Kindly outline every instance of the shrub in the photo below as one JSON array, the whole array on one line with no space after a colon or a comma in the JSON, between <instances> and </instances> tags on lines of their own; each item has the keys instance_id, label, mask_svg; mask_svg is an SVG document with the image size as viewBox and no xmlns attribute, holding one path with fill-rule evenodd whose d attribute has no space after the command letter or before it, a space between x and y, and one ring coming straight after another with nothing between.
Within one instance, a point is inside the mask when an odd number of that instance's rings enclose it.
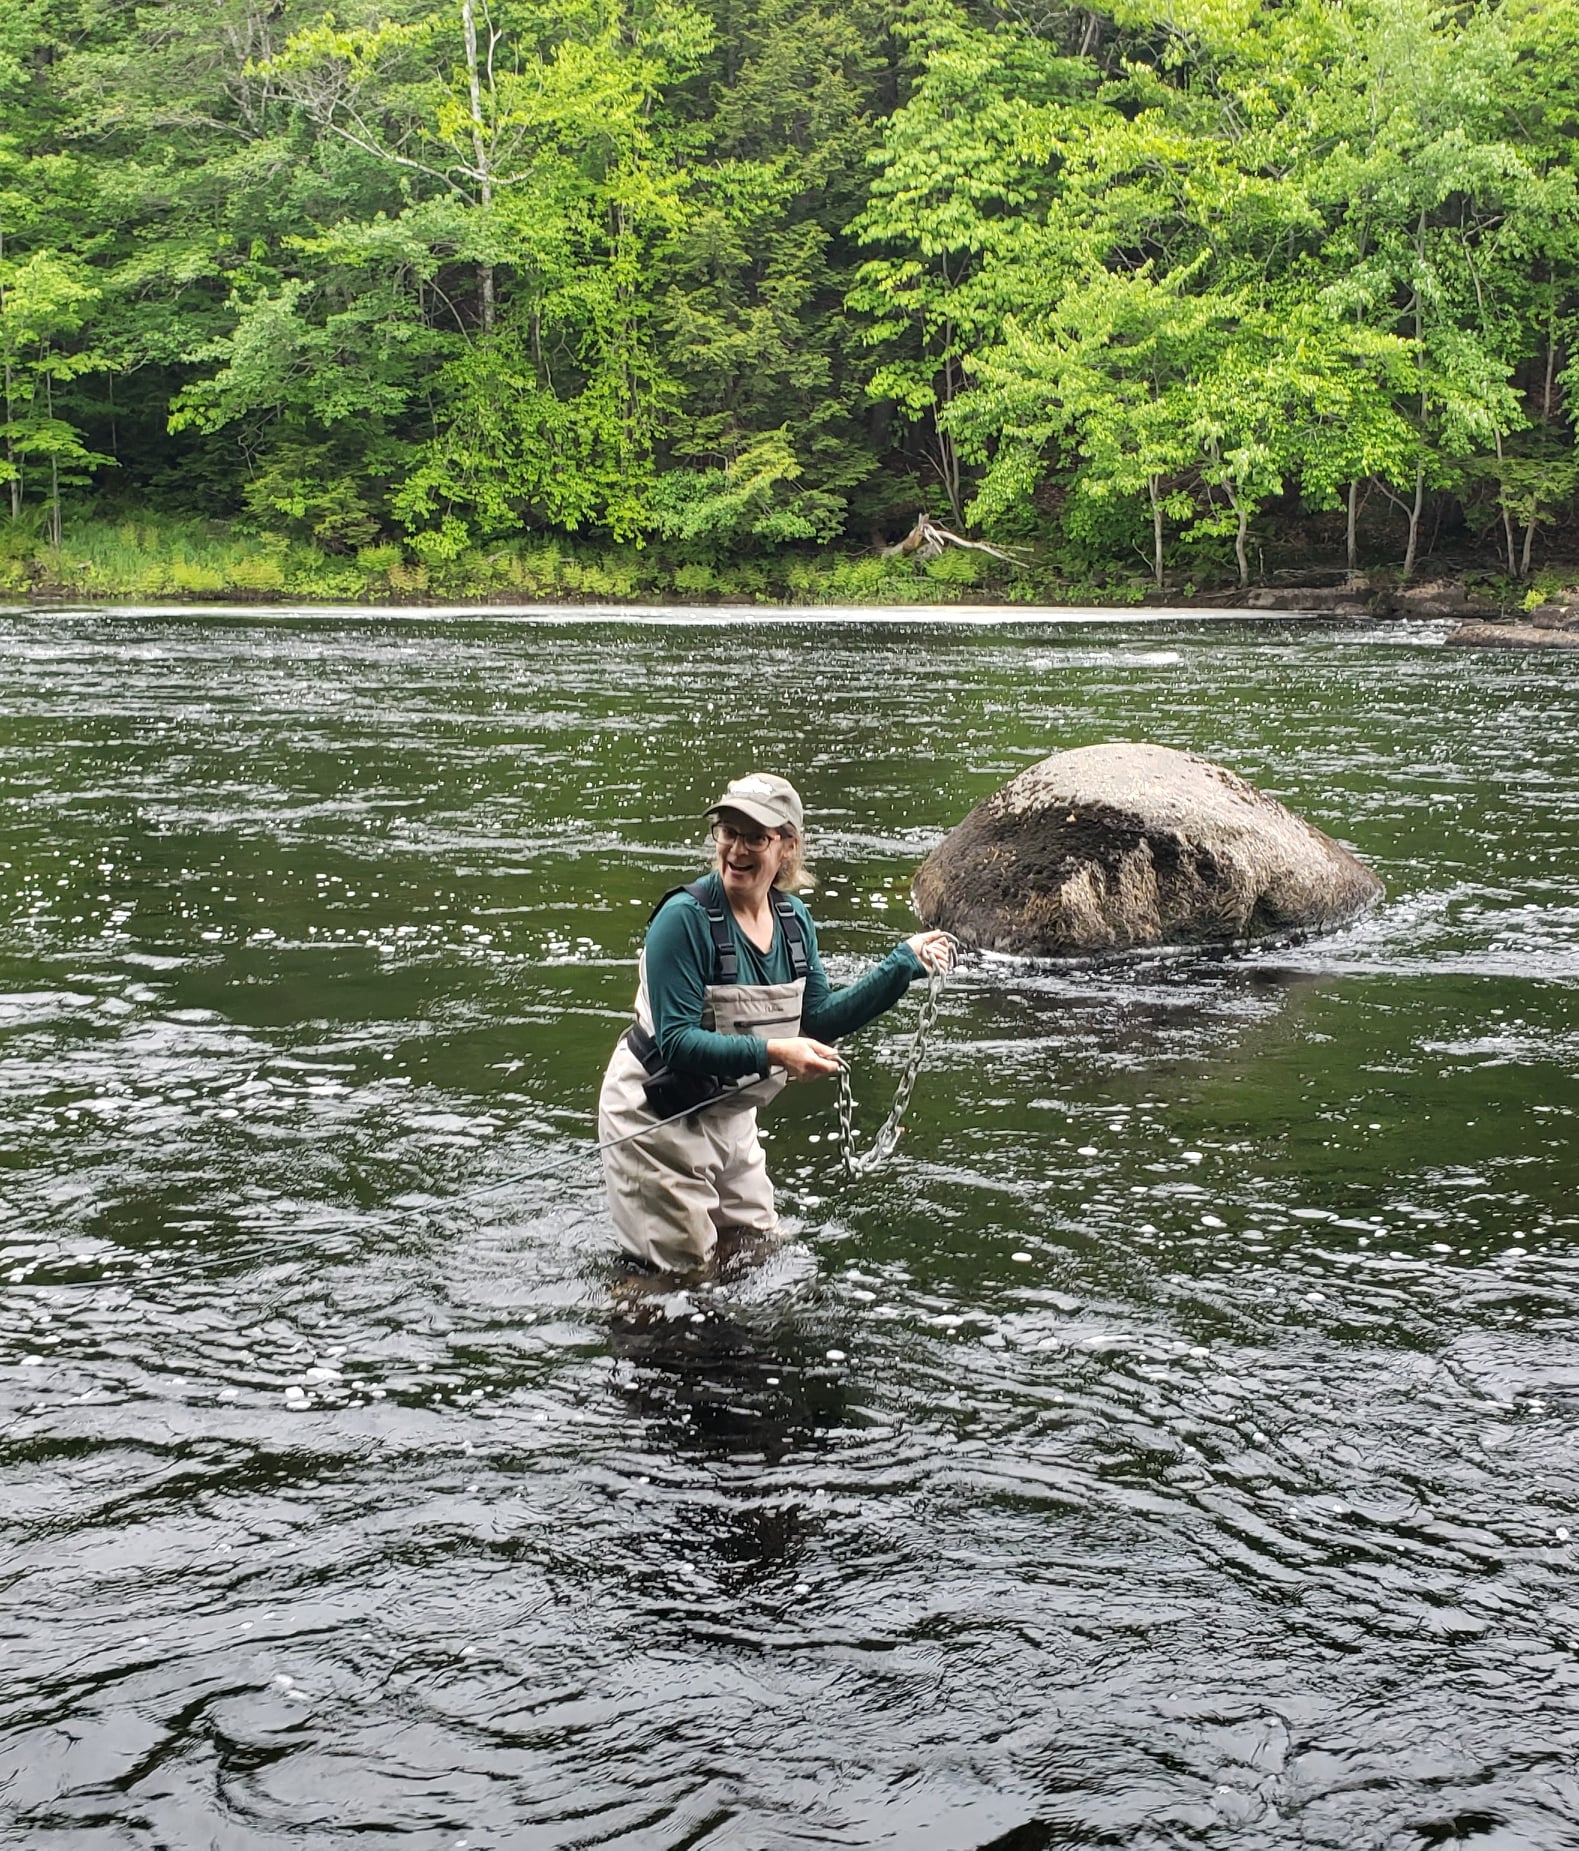
<instances>
[{"instance_id":1,"label":"shrub","mask_svg":"<svg viewBox=\"0 0 1579 1851\"><path fill-rule=\"evenodd\" d=\"M700 562L688 562L677 567L672 574L672 582L675 590L688 595L700 595L712 591L717 585L717 575L711 566Z\"/></svg>"},{"instance_id":2,"label":"shrub","mask_svg":"<svg viewBox=\"0 0 1579 1851\"><path fill-rule=\"evenodd\" d=\"M511 584L530 598L550 598L559 590L562 562L561 550L553 541L547 541L510 554L507 566L507 575Z\"/></svg>"},{"instance_id":3,"label":"shrub","mask_svg":"<svg viewBox=\"0 0 1579 1851\"><path fill-rule=\"evenodd\" d=\"M212 566L188 559L170 561L169 578L172 589L178 593L190 595L211 595L220 593L226 588L226 573Z\"/></svg>"},{"instance_id":4,"label":"shrub","mask_svg":"<svg viewBox=\"0 0 1579 1851\"><path fill-rule=\"evenodd\" d=\"M229 588L254 593L276 593L282 591L285 585L284 562L276 555L252 553L228 561L225 568L225 578Z\"/></svg>"},{"instance_id":5,"label":"shrub","mask_svg":"<svg viewBox=\"0 0 1579 1851\"><path fill-rule=\"evenodd\" d=\"M571 559L564 563L562 577L565 590L597 601L621 602L634 600L638 591L638 577L629 560L613 556L594 560Z\"/></svg>"},{"instance_id":6,"label":"shrub","mask_svg":"<svg viewBox=\"0 0 1579 1851\"><path fill-rule=\"evenodd\" d=\"M430 572L426 564L409 564L402 562L391 566L387 570L388 583L393 591L404 594L420 594L428 588Z\"/></svg>"},{"instance_id":7,"label":"shrub","mask_svg":"<svg viewBox=\"0 0 1579 1851\"><path fill-rule=\"evenodd\" d=\"M397 544L386 542L360 548L356 557L357 566L367 580L387 581L388 575L405 563L402 548Z\"/></svg>"},{"instance_id":8,"label":"shrub","mask_svg":"<svg viewBox=\"0 0 1579 1851\"><path fill-rule=\"evenodd\" d=\"M979 584L983 576L982 555L951 547L923 565L927 577L939 583L959 587L972 587Z\"/></svg>"}]
</instances>

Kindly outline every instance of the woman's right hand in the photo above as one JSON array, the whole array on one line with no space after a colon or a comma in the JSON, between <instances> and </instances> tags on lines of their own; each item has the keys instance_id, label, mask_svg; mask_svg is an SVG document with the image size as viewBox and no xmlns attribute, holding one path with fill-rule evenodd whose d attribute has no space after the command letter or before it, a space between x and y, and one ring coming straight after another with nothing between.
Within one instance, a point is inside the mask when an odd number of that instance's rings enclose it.
<instances>
[{"instance_id":1,"label":"woman's right hand","mask_svg":"<svg viewBox=\"0 0 1579 1851\"><path fill-rule=\"evenodd\" d=\"M792 1079L812 1079L830 1076L838 1072L843 1064L835 1049L808 1036L768 1041L766 1045L771 1066L783 1068Z\"/></svg>"}]
</instances>

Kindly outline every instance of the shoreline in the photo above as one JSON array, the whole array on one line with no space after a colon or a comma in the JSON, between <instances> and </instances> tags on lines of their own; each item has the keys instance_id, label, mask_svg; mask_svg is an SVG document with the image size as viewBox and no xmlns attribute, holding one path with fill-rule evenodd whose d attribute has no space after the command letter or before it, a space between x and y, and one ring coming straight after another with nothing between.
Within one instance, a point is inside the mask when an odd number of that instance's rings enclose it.
<instances>
[{"instance_id":1,"label":"shoreline","mask_svg":"<svg viewBox=\"0 0 1579 1851\"><path fill-rule=\"evenodd\" d=\"M1280 614L1366 618L1447 617L1493 621L1512 615L1510 606L1468 590L1464 580L1434 580L1408 587L1337 588L1318 584L1130 590L1071 584L1068 597L1021 598L1009 595L993 596L989 587L961 585L957 595L925 598L711 595L647 591L629 598L571 592L556 596L512 596L497 587L468 595L414 595L391 591L359 596L294 595L285 587L145 591L136 587L0 592L0 611L84 608L172 608L243 610L294 608L482 612L513 609L704 610L863 609L1095 610L1123 612L1149 609L1196 610L1251 615Z\"/></svg>"},{"instance_id":2,"label":"shoreline","mask_svg":"<svg viewBox=\"0 0 1579 1851\"><path fill-rule=\"evenodd\" d=\"M0 616L100 610L125 614L199 613L287 617L369 614L452 619L506 617L703 622L747 616L872 621L996 622L1067 617L1106 622L1161 611L1202 619L1279 618L1370 622L1436 621L1457 625L1447 643L1504 649L1579 646L1579 590L1562 592L1529 609L1522 598L1500 601L1483 578L1467 575L1439 576L1402 587L1380 580L1170 589L1069 586L1069 598L993 596L990 587L941 584L932 580L870 586L863 597L843 586L781 598L655 592L623 597L569 590L553 596L514 595L496 584L471 596L424 596L370 587L360 596L293 595L287 587L84 590L0 593Z\"/></svg>"},{"instance_id":3,"label":"shoreline","mask_svg":"<svg viewBox=\"0 0 1579 1851\"><path fill-rule=\"evenodd\" d=\"M1160 592L1134 560L1075 562L1033 552L1013 562L951 545L930 559L870 548L769 552L703 559L663 545L585 544L533 534L431 560L392 540L337 552L279 532L238 531L233 524L181 516L95 516L71 520L59 550L21 533L0 533L0 600L34 610L79 605L461 609L537 608L955 608L1074 610L1230 610L1363 618L1414 616L1491 622L1522 614L1538 589L1579 585L1579 561L1545 561L1534 583L1509 579L1494 560L1472 550L1447 549L1421 562L1410 585L1398 585L1398 561L1381 558L1352 573L1327 548L1294 547L1281 559L1262 560L1257 581L1242 585L1230 562L1200 558L1169 573Z\"/></svg>"}]
</instances>

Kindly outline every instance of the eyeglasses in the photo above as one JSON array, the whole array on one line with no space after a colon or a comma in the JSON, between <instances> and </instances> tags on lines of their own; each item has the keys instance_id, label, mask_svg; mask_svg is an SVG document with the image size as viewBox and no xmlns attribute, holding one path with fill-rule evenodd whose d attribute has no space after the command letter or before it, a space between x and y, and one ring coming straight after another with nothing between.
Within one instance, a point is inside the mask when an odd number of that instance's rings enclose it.
<instances>
[{"instance_id":1,"label":"eyeglasses","mask_svg":"<svg viewBox=\"0 0 1579 1851\"><path fill-rule=\"evenodd\" d=\"M776 838L779 832L759 829L738 828L722 821L713 823L711 833L714 841L720 843L737 843L751 851L760 851Z\"/></svg>"}]
</instances>

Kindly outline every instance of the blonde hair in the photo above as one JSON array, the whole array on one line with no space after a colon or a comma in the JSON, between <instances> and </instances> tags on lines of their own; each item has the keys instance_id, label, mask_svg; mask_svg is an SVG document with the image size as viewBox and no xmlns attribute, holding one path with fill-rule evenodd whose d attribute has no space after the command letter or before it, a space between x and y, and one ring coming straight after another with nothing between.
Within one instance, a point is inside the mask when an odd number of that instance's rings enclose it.
<instances>
[{"instance_id":1,"label":"blonde hair","mask_svg":"<svg viewBox=\"0 0 1579 1851\"><path fill-rule=\"evenodd\" d=\"M812 890L816 884L816 879L807 864L805 838L791 827L780 828L779 833L785 844L785 854L773 884L775 888L791 892Z\"/></svg>"}]
</instances>

